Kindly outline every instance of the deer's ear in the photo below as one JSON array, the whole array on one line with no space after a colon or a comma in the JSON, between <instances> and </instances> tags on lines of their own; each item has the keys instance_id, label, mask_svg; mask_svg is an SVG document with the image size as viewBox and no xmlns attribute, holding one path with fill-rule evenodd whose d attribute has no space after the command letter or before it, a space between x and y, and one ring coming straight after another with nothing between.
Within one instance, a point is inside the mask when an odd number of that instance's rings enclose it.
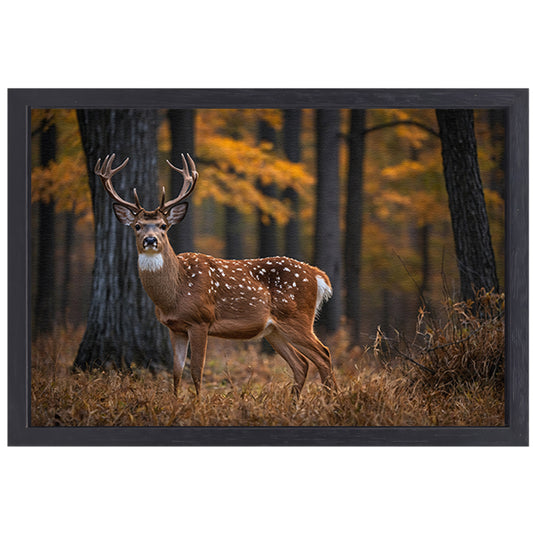
<instances>
[{"instance_id":1,"label":"deer's ear","mask_svg":"<svg viewBox=\"0 0 533 533\"><path fill-rule=\"evenodd\" d=\"M173 225L181 222L185 216L187 212L188 208L188 204L189 203L185 202L172 207L166 216L169 225Z\"/></svg>"},{"instance_id":2,"label":"deer's ear","mask_svg":"<svg viewBox=\"0 0 533 533\"><path fill-rule=\"evenodd\" d=\"M127 225L132 225L135 218L134 213L128 208L124 206L114 202L113 207L114 211L117 218L122 224Z\"/></svg>"}]
</instances>

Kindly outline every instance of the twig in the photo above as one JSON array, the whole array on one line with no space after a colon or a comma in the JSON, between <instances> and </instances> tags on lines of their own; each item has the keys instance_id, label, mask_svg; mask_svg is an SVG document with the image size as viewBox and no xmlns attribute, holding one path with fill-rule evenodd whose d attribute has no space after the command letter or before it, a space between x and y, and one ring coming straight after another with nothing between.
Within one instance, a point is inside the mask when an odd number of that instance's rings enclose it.
<instances>
[{"instance_id":1,"label":"twig","mask_svg":"<svg viewBox=\"0 0 533 533\"><path fill-rule=\"evenodd\" d=\"M433 375L437 372L429 368L403 353L399 349L394 346L392 346L393 350L399 355L405 359L411 362L417 366L428 372Z\"/></svg>"},{"instance_id":2,"label":"twig","mask_svg":"<svg viewBox=\"0 0 533 533\"><path fill-rule=\"evenodd\" d=\"M428 308L428 305L424 297L423 292L414 278L409 271L406 264L405 263L399 254L393 249L393 252L400 261L406 272L408 276L411 280L415 286L419 295L422 305L426 308Z\"/></svg>"}]
</instances>

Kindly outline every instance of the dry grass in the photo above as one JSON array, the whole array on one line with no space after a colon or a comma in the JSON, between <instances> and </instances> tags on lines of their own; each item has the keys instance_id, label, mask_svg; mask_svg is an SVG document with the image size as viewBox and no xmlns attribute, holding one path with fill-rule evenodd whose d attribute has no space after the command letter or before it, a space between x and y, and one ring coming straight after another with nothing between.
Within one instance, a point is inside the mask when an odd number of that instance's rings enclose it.
<instances>
[{"instance_id":1,"label":"dry grass","mask_svg":"<svg viewBox=\"0 0 533 533\"><path fill-rule=\"evenodd\" d=\"M440 327L432 324L422 312L414 341L406 342L399 333L396 339L386 339L378 332L374 346L363 351L358 347L349 350L345 334L341 332L330 340L339 391L329 394L322 388L315 372L311 373L300 400L295 403L290 393L292 381L290 371L281 358L260 353L260 344L211 340L204 377L204 388L201 398L196 398L186 370L178 399L171 393L171 377L168 373L153 374L145 370L74 372L69 371L83 330L65 329L52 338L40 339L34 344L32 354L32 426L382 426L419 426L436 425L467 426L495 426L504 424L503 355L504 351L503 298L495 295L481 295L476 304L447 303L447 321ZM484 318L477 318L472 311L474 304Z\"/></svg>"}]
</instances>

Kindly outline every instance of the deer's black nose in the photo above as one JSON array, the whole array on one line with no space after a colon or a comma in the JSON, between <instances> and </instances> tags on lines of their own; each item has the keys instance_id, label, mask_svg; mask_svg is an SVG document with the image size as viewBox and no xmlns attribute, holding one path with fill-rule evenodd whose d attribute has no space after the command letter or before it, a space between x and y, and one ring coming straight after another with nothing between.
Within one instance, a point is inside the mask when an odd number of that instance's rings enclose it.
<instances>
[{"instance_id":1,"label":"deer's black nose","mask_svg":"<svg viewBox=\"0 0 533 533\"><path fill-rule=\"evenodd\" d=\"M157 244L157 240L156 237L150 236L149 237L145 237L143 241L143 246L145 247L154 246Z\"/></svg>"}]
</instances>

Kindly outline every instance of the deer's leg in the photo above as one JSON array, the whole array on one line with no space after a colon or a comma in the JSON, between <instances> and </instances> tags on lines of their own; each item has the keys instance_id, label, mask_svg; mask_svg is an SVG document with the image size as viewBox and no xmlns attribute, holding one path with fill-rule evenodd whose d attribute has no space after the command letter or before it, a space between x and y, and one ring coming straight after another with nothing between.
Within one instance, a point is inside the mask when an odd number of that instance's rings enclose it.
<instances>
[{"instance_id":1,"label":"deer's leg","mask_svg":"<svg viewBox=\"0 0 533 533\"><path fill-rule=\"evenodd\" d=\"M276 331L275 331L264 338L271 344L274 349L282 358L286 360L294 374L294 381L293 392L297 398L298 398L306 379L309 365L306 359L292 346Z\"/></svg>"},{"instance_id":2,"label":"deer's leg","mask_svg":"<svg viewBox=\"0 0 533 533\"><path fill-rule=\"evenodd\" d=\"M173 352L173 381L175 394L177 395L186 359L189 340L186 334L179 334L169 330L171 343Z\"/></svg>"},{"instance_id":3,"label":"deer's leg","mask_svg":"<svg viewBox=\"0 0 533 533\"><path fill-rule=\"evenodd\" d=\"M313 332L303 332L295 328L285 328L282 332L284 337L299 351L312 362L317 367L322 383L330 389L335 389L337 388L332 369L331 356L329 350L316 336Z\"/></svg>"},{"instance_id":4,"label":"deer's leg","mask_svg":"<svg viewBox=\"0 0 533 533\"><path fill-rule=\"evenodd\" d=\"M191 326L188 332L188 337L191 349L191 375L198 397L200 393L202 379L205 362L207 342L207 336L208 330L207 326L201 325Z\"/></svg>"}]
</instances>

